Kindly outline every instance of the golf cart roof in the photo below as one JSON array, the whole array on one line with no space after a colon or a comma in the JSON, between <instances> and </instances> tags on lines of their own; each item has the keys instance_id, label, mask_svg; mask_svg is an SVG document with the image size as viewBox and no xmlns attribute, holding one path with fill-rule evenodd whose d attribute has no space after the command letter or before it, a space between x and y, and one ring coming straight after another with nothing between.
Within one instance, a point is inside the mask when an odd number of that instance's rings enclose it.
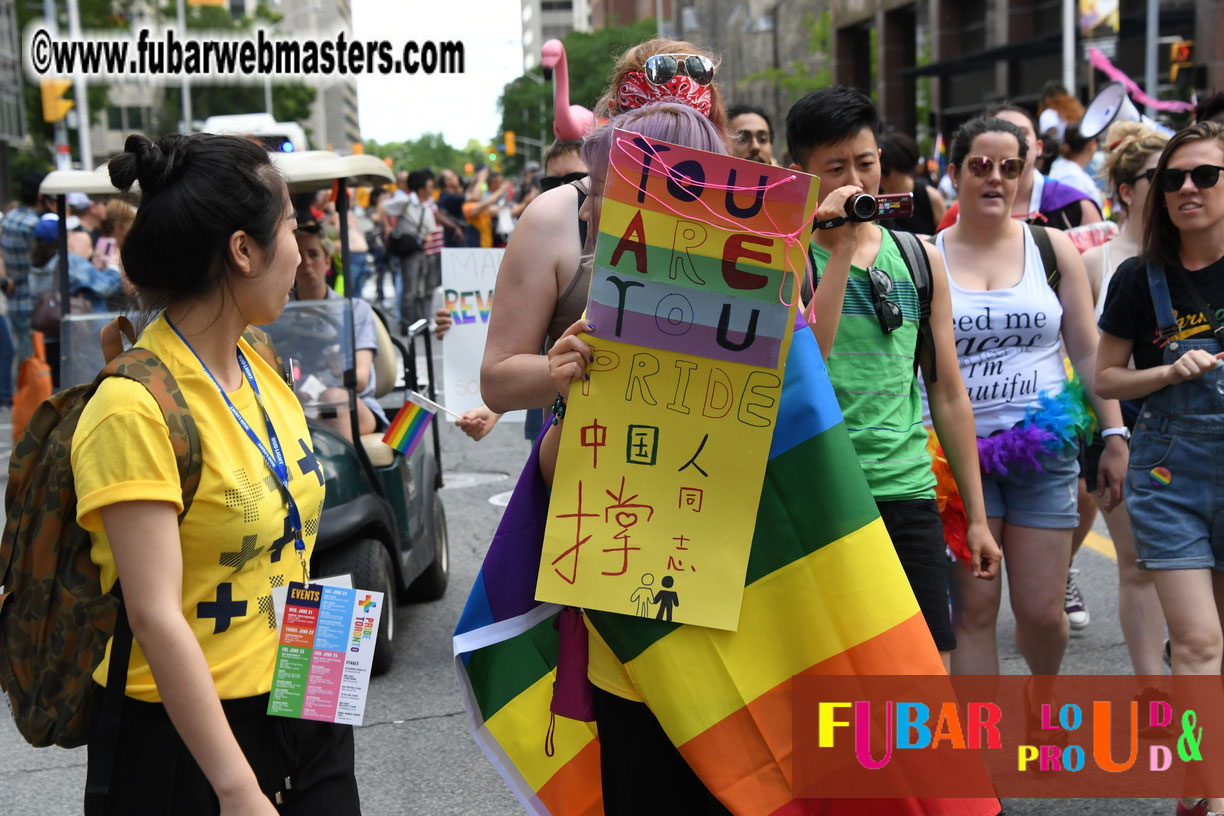
<instances>
[{"instance_id":1,"label":"golf cart roof","mask_svg":"<svg viewBox=\"0 0 1224 816\"><path fill-rule=\"evenodd\" d=\"M48 173L40 187L40 193L47 195L65 195L69 193L78 192L88 195L120 195L121 191L112 184L107 166L103 164L93 171L77 170L58 170ZM139 184L134 182L130 192L139 193Z\"/></svg>"},{"instance_id":2,"label":"golf cart roof","mask_svg":"<svg viewBox=\"0 0 1224 816\"><path fill-rule=\"evenodd\" d=\"M303 151L301 152L272 154L273 163L285 177L291 192L306 192L330 187L336 179L345 179L348 184L377 186L387 183L394 183L395 177L383 161L375 156L365 154L342 156L330 151Z\"/></svg>"}]
</instances>

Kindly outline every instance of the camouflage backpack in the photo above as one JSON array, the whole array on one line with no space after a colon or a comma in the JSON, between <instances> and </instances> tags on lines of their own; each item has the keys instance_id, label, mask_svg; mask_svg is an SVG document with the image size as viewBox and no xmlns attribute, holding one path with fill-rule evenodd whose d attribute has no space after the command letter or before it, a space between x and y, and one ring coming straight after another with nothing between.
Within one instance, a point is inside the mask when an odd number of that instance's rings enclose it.
<instances>
[{"instance_id":1,"label":"camouflage backpack","mask_svg":"<svg viewBox=\"0 0 1224 816\"><path fill-rule=\"evenodd\" d=\"M32 746L76 747L89 741L96 700L92 673L104 658L107 641L115 635L105 706L117 716L125 687L131 636L117 583L112 592L102 593L99 569L91 558L91 536L76 523L76 495L70 455L72 440L84 408L105 378L121 376L142 384L158 402L167 426L183 490L183 520L198 486L202 467L201 446L196 424L171 372L153 352L138 347L113 355L121 347L116 335L106 355L110 361L91 383L71 387L45 400L36 410L11 456L5 504L7 517L0 546L0 687L7 694L18 730ZM283 366L265 335L253 329L243 336L261 356L283 373ZM135 337L122 317L124 334ZM108 334L117 323L103 332L105 349Z\"/></svg>"}]
</instances>

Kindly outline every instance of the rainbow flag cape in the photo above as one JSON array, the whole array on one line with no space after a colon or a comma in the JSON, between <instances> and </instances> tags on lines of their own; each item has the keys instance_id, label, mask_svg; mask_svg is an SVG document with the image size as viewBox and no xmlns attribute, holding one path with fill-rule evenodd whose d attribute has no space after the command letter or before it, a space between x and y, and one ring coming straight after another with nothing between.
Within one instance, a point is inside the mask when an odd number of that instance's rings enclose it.
<instances>
[{"instance_id":1,"label":"rainbow flag cape","mask_svg":"<svg viewBox=\"0 0 1224 816\"><path fill-rule=\"evenodd\" d=\"M723 631L601 612L587 612L589 621L627 668L646 704L707 787L737 816L808 814L992 816L1000 811L995 799L890 800L880 799L824 800L795 798L791 791L792 677L802 674L943 674L942 663L863 477L814 336L799 320L786 365L782 397L755 528L738 631ZM601 814L599 743L594 724L557 717L550 742L550 700L558 647L553 621L560 608L533 600L549 496L538 474L538 444L523 471L455 631L454 652L473 736L530 814Z\"/></svg>"},{"instance_id":2,"label":"rainbow flag cape","mask_svg":"<svg viewBox=\"0 0 1224 816\"><path fill-rule=\"evenodd\" d=\"M396 415L384 435L382 441L405 456L410 456L423 438L430 422L434 418L435 412L413 400L405 403Z\"/></svg>"}]
</instances>

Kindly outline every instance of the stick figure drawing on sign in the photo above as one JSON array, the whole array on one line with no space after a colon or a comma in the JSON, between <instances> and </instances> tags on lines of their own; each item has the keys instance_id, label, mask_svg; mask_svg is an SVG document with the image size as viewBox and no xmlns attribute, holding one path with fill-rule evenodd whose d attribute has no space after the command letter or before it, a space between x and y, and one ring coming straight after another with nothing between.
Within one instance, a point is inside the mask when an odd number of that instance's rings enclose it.
<instances>
[{"instance_id":1,"label":"stick figure drawing on sign","mask_svg":"<svg viewBox=\"0 0 1224 816\"><path fill-rule=\"evenodd\" d=\"M641 578L641 585L631 595L630 601L637 604L636 616L650 618L650 608L655 598L654 591L650 588L654 580L654 576L650 573L644 573Z\"/></svg>"},{"instance_id":2,"label":"stick figure drawing on sign","mask_svg":"<svg viewBox=\"0 0 1224 816\"><path fill-rule=\"evenodd\" d=\"M661 620L672 621L672 607L679 607L678 595L675 591L671 590L674 582L672 576L666 576L662 579L661 583L664 588L656 593L653 602L654 604L658 604L660 607L656 616L656 620Z\"/></svg>"}]
</instances>

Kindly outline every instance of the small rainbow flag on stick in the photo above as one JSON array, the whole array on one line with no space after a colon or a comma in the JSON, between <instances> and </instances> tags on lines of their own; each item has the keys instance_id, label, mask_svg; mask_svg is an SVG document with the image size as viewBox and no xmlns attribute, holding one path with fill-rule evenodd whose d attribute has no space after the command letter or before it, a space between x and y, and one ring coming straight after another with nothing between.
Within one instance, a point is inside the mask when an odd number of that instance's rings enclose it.
<instances>
[{"instance_id":1,"label":"small rainbow flag on stick","mask_svg":"<svg viewBox=\"0 0 1224 816\"><path fill-rule=\"evenodd\" d=\"M383 442L406 456L410 456L423 438L428 427L436 412L440 411L458 417L453 412L412 390L408 396L408 400L398 412L383 437Z\"/></svg>"}]
</instances>

